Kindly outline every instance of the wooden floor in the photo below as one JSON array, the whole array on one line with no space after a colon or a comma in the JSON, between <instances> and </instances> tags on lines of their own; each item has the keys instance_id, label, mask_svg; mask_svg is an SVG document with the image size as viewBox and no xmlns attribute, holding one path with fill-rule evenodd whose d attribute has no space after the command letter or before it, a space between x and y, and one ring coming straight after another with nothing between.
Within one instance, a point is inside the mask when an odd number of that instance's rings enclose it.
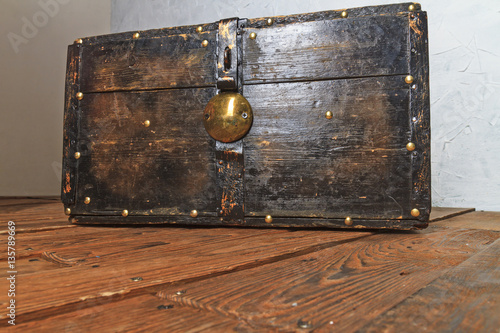
<instances>
[{"instance_id":1,"label":"wooden floor","mask_svg":"<svg viewBox=\"0 0 500 333\"><path fill-rule=\"evenodd\" d=\"M431 216L434 220L428 229L416 232L211 228L155 227L95 227L70 225L58 199L0 199L1 284L0 305L1 331L9 327L6 307L9 303L7 277L7 222L14 221L16 225L16 330L24 332L118 332L122 331L203 332L295 332L499 332L500 325L500 213L476 212L469 210L436 208Z\"/></svg>"}]
</instances>

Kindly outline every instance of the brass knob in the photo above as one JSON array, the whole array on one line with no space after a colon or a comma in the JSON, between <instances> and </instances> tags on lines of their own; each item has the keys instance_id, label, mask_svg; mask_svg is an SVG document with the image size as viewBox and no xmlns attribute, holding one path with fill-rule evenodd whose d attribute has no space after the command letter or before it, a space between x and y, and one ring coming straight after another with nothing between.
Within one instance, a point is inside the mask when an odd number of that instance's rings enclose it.
<instances>
[{"instance_id":1,"label":"brass knob","mask_svg":"<svg viewBox=\"0 0 500 333\"><path fill-rule=\"evenodd\" d=\"M237 141L247 134L252 124L253 118L252 109L248 101L240 94L233 92L224 92L213 97L208 103L205 108L203 118L205 128L209 135L216 140L227 143Z\"/></svg>"}]
</instances>

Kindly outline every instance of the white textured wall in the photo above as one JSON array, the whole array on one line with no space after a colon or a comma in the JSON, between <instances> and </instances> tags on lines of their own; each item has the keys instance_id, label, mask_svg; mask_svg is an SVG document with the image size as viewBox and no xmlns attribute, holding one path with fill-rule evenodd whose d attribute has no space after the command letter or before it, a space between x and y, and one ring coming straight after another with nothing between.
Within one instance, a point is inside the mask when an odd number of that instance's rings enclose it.
<instances>
[{"instance_id":1,"label":"white textured wall","mask_svg":"<svg viewBox=\"0 0 500 333\"><path fill-rule=\"evenodd\" d=\"M0 6L0 196L25 196L58 195L60 191L62 150L62 135L64 100L64 86L67 51L67 45L72 43L77 37L110 33L110 23L111 0L1 0Z\"/></svg>"},{"instance_id":2,"label":"white textured wall","mask_svg":"<svg viewBox=\"0 0 500 333\"><path fill-rule=\"evenodd\" d=\"M432 138L432 186L433 202L435 206L473 207L485 210L500 210L500 0L471 1L467 0L444 1L440 0L427 0L421 2L423 10L428 11L430 50ZM390 3L395 1L339 0L281 0L273 1L253 0L155 0L112 0L111 31L116 32L213 22L223 18L232 17L249 18L291 14Z\"/></svg>"}]
</instances>

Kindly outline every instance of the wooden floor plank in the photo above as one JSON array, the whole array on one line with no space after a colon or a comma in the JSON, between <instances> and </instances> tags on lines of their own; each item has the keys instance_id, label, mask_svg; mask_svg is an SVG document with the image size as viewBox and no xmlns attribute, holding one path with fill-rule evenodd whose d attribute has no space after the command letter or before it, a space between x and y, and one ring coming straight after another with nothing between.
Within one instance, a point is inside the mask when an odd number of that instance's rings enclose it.
<instances>
[{"instance_id":1,"label":"wooden floor plank","mask_svg":"<svg viewBox=\"0 0 500 333\"><path fill-rule=\"evenodd\" d=\"M248 331L249 327L244 322L237 319L223 316L217 314L172 304L151 295L144 295L111 303L101 304L97 301L94 306L89 308L79 309L69 313L64 313L40 320L23 323L23 318L19 317L16 330L22 332L128 332L134 331L149 332L217 332Z\"/></svg>"},{"instance_id":2,"label":"wooden floor plank","mask_svg":"<svg viewBox=\"0 0 500 333\"><path fill-rule=\"evenodd\" d=\"M62 202L52 200L48 203L31 203L20 205L1 206L0 211L0 234L6 234L7 232L6 224L10 221L14 221L16 224L16 233L34 232L38 231L65 228L73 228L74 226L68 222L68 218L64 213Z\"/></svg>"},{"instance_id":3,"label":"wooden floor plank","mask_svg":"<svg viewBox=\"0 0 500 333\"><path fill-rule=\"evenodd\" d=\"M431 223L432 222L440 221L445 219L460 215L475 211L475 209L473 208L458 208L436 207L432 207L430 217L429 219Z\"/></svg>"},{"instance_id":4,"label":"wooden floor plank","mask_svg":"<svg viewBox=\"0 0 500 333\"><path fill-rule=\"evenodd\" d=\"M489 212L478 211L458 216L448 219L434 223L432 224L434 225L450 227L458 228L479 229L500 231L500 212Z\"/></svg>"},{"instance_id":5,"label":"wooden floor plank","mask_svg":"<svg viewBox=\"0 0 500 333\"><path fill-rule=\"evenodd\" d=\"M372 322L367 326L360 330L360 332L486 332L497 332L500 327L500 242L499 239L485 249L448 272L431 284Z\"/></svg>"},{"instance_id":6,"label":"wooden floor plank","mask_svg":"<svg viewBox=\"0 0 500 333\"><path fill-rule=\"evenodd\" d=\"M470 231L432 227L424 233L379 234L312 253L267 265L191 283L179 284L166 288L158 293L158 297L183 305L228 316L244 318L250 325L261 330L297 331L302 326L307 330L350 332L355 331L430 283L480 250L499 237L498 233L480 230ZM179 288L187 291L182 295L176 295Z\"/></svg>"},{"instance_id":7,"label":"wooden floor plank","mask_svg":"<svg viewBox=\"0 0 500 333\"><path fill-rule=\"evenodd\" d=\"M78 226L72 229L49 230L44 232L30 233L18 235L17 259L41 257L44 252L56 252L71 257L77 257L81 259L90 258L97 256L103 257L110 253L127 255L131 252L143 248L151 248L161 245L170 245L169 251L174 251L191 246L196 243L199 247L205 244L213 244L234 239L253 237L257 235L279 233L284 231L268 229L216 228L186 228L165 226L161 227L142 227L138 228L116 227L99 227ZM7 238L0 239L0 246L7 246ZM0 253L0 260L5 260L7 253Z\"/></svg>"},{"instance_id":8,"label":"wooden floor plank","mask_svg":"<svg viewBox=\"0 0 500 333\"><path fill-rule=\"evenodd\" d=\"M23 197L0 197L0 212L2 212L3 207L6 206L20 205L33 204L42 204L49 203L60 202L60 197L50 196L46 197L35 197L31 198Z\"/></svg>"},{"instance_id":9,"label":"wooden floor plank","mask_svg":"<svg viewBox=\"0 0 500 333\"><path fill-rule=\"evenodd\" d=\"M168 227L116 227L78 226L69 224L59 201L51 199L26 199L0 198L0 234L6 234L5 222L16 220L17 282L17 327L23 331L84 331L122 328L126 331L277 331L415 331L493 331L499 327L499 291L500 213L472 212L468 209L434 208L430 228L416 232L367 232L324 230ZM0 306L6 306L7 298L6 284L0 284ZM0 312L0 326L6 326L6 315ZM0 238L0 246L6 246L6 236ZM6 262L5 253L0 253L0 262ZM5 279L6 272L0 271L0 278ZM169 306L158 310L159 305Z\"/></svg>"},{"instance_id":10,"label":"wooden floor plank","mask_svg":"<svg viewBox=\"0 0 500 333\"><path fill-rule=\"evenodd\" d=\"M149 287L179 281L187 281L235 271L269 263L293 256L316 251L323 248L369 236L370 232L314 231L308 230L302 231L272 230L252 236L251 233L260 229L240 230L248 234L246 238L236 238L218 242L198 245L198 241L203 238L203 233L191 234L191 245L173 253L171 249L179 238L183 243L190 234L180 234L175 238L169 239L169 244L161 245L150 248L135 248L132 241L127 248L114 251L112 245L105 255L97 256L92 244L88 245L83 255L91 254L82 262L78 262L82 259L81 252L76 252L72 249L61 249L53 252L48 244L46 251L55 262L61 263L61 268L26 274L18 271L18 279L30 289L19 293L15 301L20 304L16 313L24 318L31 318L52 315L68 305L116 296L130 295L135 296L134 292ZM6 293L0 295L0 306L7 302ZM56 298L54 294L54 286L59 286ZM234 230L227 228L230 234L234 234ZM157 241L166 241L158 236ZM137 231L138 227L129 229Z\"/></svg>"}]
</instances>

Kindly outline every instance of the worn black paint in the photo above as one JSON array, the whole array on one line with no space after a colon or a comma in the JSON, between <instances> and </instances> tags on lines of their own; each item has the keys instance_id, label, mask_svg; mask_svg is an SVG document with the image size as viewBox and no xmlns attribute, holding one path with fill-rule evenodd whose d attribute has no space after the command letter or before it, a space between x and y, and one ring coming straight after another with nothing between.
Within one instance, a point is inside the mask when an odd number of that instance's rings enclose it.
<instances>
[{"instance_id":1,"label":"worn black paint","mask_svg":"<svg viewBox=\"0 0 500 333\"><path fill-rule=\"evenodd\" d=\"M190 89L138 92L121 92L87 95L81 102L82 111L85 115L82 119L79 146L81 153L79 172L77 203L72 212L78 214L103 214L112 215L124 209L134 212L149 215L184 215L195 209L202 215L215 215L216 210L215 189L215 156L213 139L205 132L201 117L204 105L215 95L215 88ZM83 204L84 197L91 197L91 203L87 205ZM151 124L148 128L144 126L144 120L149 120Z\"/></svg>"},{"instance_id":2,"label":"worn black paint","mask_svg":"<svg viewBox=\"0 0 500 333\"><path fill-rule=\"evenodd\" d=\"M79 102L75 96L79 90L80 65L81 57L81 47L77 45L68 46L68 56L66 76L66 82L64 120L63 143L62 183L61 184L61 197L63 202L67 204L75 204L77 170L78 160L73 157L77 151L78 129L78 106Z\"/></svg>"},{"instance_id":3,"label":"worn black paint","mask_svg":"<svg viewBox=\"0 0 500 333\"><path fill-rule=\"evenodd\" d=\"M408 208L410 176L410 154L405 147L409 133L408 115L409 90L403 76L382 77L359 79L254 85L245 87L245 95L254 109L254 124L244 141L246 173L246 213L250 216L302 216L339 218L349 216L353 218L411 218ZM333 119L324 118L327 111L333 112Z\"/></svg>"},{"instance_id":4,"label":"worn black paint","mask_svg":"<svg viewBox=\"0 0 500 333\"><path fill-rule=\"evenodd\" d=\"M71 46L68 56L67 92L63 170L72 174L62 185L72 184L71 191L62 195L65 205L72 209L74 223L153 224L159 223L215 225L376 228L412 229L425 227L430 209L430 141L426 15L416 3L414 13L408 12L409 3L348 9L348 18L341 18L342 10L278 17L268 27L266 19L231 19L203 26L202 34L191 26L141 31L138 39L132 39L133 32L86 38L80 46ZM220 144L209 137L202 125L203 109L210 98L221 90L238 91L249 100L254 110L254 124L248 135L236 143ZM405 146L410 140L417 145L415 152L408 152ZM403 79L409 74L415 77L414 85L407 85ZM72 97L78 91L84 91L84 99L79 102ZM79 161L70 160L76 149L83 154ZM422 211L417 219L410 215L412 207ZM354 219L351 227L344 224L346 215ZM269 225L263 220L268 213L274 216ZM87 206L82 202L87 195L93 199ZM193 209L198 210L198 218L188 216ZM248 38L250 32L258 33L255 41ZM333 119L325 119L326 110L333 113ZM123 209L129 210L129 217L120 216ZM143 126L146 119L151 121L151 127ZM205 49L201 44L205 38L209 43Z\"/></svg>"}]
</instances>

